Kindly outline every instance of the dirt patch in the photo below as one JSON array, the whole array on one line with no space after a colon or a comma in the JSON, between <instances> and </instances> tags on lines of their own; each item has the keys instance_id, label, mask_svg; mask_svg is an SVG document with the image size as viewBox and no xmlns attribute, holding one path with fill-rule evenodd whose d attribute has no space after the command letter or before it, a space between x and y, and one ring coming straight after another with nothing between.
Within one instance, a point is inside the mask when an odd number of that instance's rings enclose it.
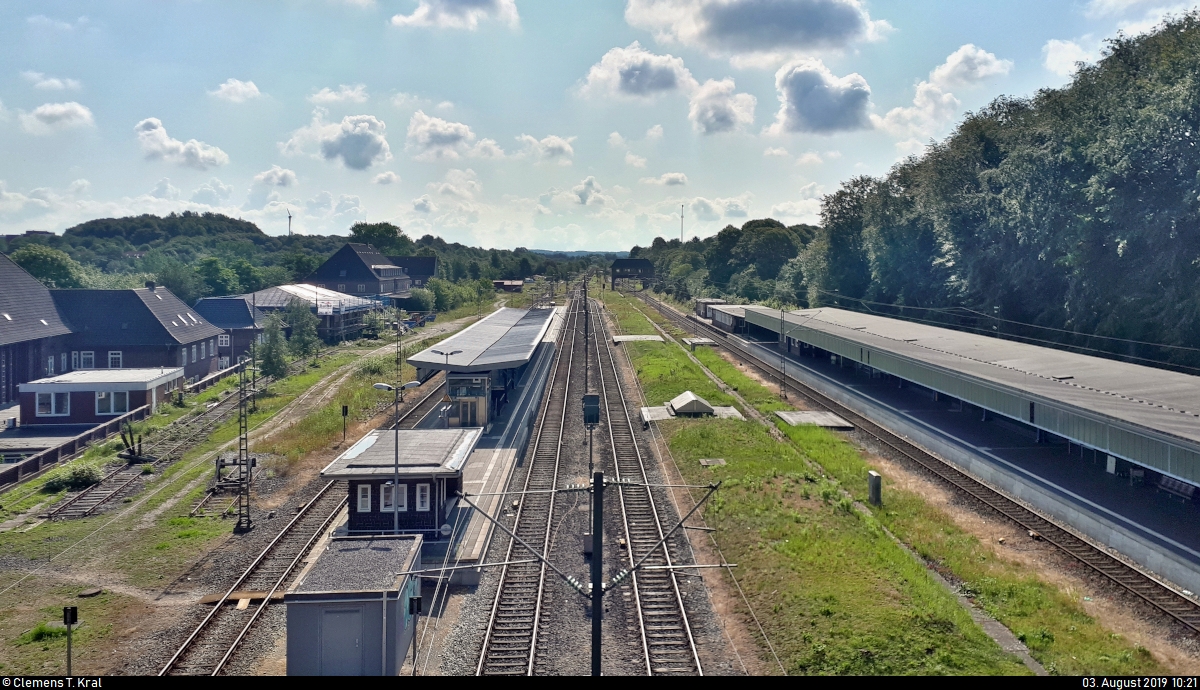
<instances>
[{"instance_id":1,"label":"dirt patch","mask_svg":"<svg viewBox=\"0 0 1200 690\"><path fill-rule=\"evenodd\" d=\"M1093 581L1079 564L1048 543L1030 538L1026 532L1010 521L977 509L942 484L891 460L863 449L867 461L878 468L893 487L921 496L928 504L944 513L957 527L979 539L980 543L999 559L1014 564L1053 585L1079 603L1085 612L1109 630L1119 631L1128 640L1147 649L1161 663L1176 673L1190 675L1200 674L1200 647L1194 639L1181 639L1164 634L1161 616L1135 611L1105 584Z\"/></svg>"}]
</instances>

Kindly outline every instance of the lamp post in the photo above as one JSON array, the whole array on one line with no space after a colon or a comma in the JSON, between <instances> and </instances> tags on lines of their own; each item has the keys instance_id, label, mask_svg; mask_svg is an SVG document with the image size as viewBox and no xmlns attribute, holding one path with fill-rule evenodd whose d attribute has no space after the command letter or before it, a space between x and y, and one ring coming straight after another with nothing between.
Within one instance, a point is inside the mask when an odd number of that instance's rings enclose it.
<instances>
[{"instance_id":1,"label":"lamp post","mask_svg":"<svg viewBox=\"0 0 1200 690\"><path fill-rule=\"evenodd\" d=\"M397 502L397 491L399 484L398 478L399 472L399 445L398 441L399 419L398 413L400 392L403 386L399 385L394 386L384 383L374 383L373 388L380 390L390 390L394 392L394 473L392 485L392 510L394 518L394 534L399 534ZM382 507L382 495L381 497L381 509Z\"/></svg>"}]
</instances>

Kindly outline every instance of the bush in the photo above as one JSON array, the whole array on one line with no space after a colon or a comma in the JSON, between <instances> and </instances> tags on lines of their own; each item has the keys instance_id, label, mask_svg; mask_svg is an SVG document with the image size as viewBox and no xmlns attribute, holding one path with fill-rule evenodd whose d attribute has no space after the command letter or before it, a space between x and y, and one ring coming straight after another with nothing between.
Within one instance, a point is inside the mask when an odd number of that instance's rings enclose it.
<instances>
[{"instance_id":1,"label":"bush","mask_svg":"<svg viewBox=\"0 0 1200 690\"><path fill-rule=\"evenodd\" d=\"M21 635L19 638L19 644L27 644L60 637L66 635L66 629L48 625L49 624L43 622Z\"/></svg>"},{"instance_id":2,"label":"bush","mask_svg":"<svg viewBox=\"0 0 1200 690\"><path fill-rule=\"evenodd\" d=\"M49 493L56 493L65 489L76 491L84 489L101 481L101 474L96 468L87 466L75 466L64 472L58 473L47 480L43 487L43 491Z\"/></svg>"}]
</instances>

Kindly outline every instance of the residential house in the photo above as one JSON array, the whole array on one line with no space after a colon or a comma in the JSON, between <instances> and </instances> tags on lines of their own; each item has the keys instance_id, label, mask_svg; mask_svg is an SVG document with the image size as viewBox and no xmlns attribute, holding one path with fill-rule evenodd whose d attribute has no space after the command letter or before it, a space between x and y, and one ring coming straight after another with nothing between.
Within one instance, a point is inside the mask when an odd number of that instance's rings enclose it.
<instances>
[{"instance_id":1,"label":"residential house","mask_svg":"<svg viewBox=\"0 0 1200 690\"><path fill-rule=\"evenodd\" d=\"M407 298L411 287L411 280L402 268L394 264L370 245L354 243L347 243L307 278L304 283L358 297L385 297Z\"/></svg>"},{"instance_id":2,"label":"residential house","mask_svg":"<svg viewBox=\"0 0 1200 690\"><path fill-rule=\"evenodd\" d=\"M236 295L230 296L201 298L195 305L196 312L210 323L223 330L224 334L217 337L219 367L223 369L237 363L241 357L248 357L251 345L261 341L263 329L265 325L265 315L253 302L253 295Z\"/></svg>"},{"instance_id":3,"label":"residential house","mask_svg":"<svg viewBox=\"0 0 1200 690\"><path fill-rule=\"evenodd\" d=\"M430 279L437 276L437 256L391 256L387 257L391 263L402 268L412 281L412 287L425 287Z\"/></svg>"},{"instance_id":4,"label":"residential house","mask_svg":"<svg viewBox=\"0 0 1200 690\"><path fill-rule=\"evenodd\" d=\"M183 384L183 367L162 367L145 369L113 369L79 370L43 378L20 385L20 418L22 428L49 425L82 425L93 426L110 421L143 406L149 406L152 413L159 403L167 401L172 391Z\"/></svg>"},{"instance_id":5,"label":"residential house","mask_svg":"<svg viewBox=\"0 0 1200 690\"><path fill-rule=\"evenodd\" d=\"M17 401L19 384L68 370L70 329L60 316L49 289L6 256L0 253L0 406Z\"/></svg>"}]
</instances>

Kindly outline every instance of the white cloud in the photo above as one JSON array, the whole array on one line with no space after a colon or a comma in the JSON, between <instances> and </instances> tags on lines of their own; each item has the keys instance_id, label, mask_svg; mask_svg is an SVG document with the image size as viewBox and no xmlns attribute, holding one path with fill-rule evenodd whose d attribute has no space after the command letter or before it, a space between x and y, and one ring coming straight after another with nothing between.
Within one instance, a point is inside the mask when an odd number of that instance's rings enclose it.
<instances>
[{"instance_id":1,"label":"white cloud","mask_svg":"<svg viewBox=\"0 0 1200 690\"><path fill-rule=\"evenodd\" d=\"M1109 16L1122 14L1136 7L1160 2L1157 0L1091 0L1087 4L1087 14L1094 16Z\"/></svg>"},{"instance_id":2,"label":"white cloud","mask_svg":"<svg viewBox=\"0 0 1200 690\"><path fill-rule=\"evenodd\" d=\"M746 125L753 124L755 108L757 101L753 95L742 93L735 93L735 83L733 79L727 78L720 81L710 79L693 92L689 100L689 117L696 131L705 134L712 134L737 130Z\"/></svg>"},{"instance_id":3,"label":"white cloud","mask_svg":"<svg viewBox=\"0 0 1200 690\"><path fill-rule=\"evenodd\" d=\"M309 101L317 105L326 105L340 103L365 103L369 98L365 84L358 84L353 86L341 84L336 91L326 87L308 97Z\"/></svg>"},{"instance_id":4,"label":"white cloud","mask_svg":"<svg viewBox=\"0 0 1200 690\"><path fill-rule=\"evenodd\" d=\"M346 218L354 219L364 212L358 196L342 194L338 196L336 202L331 192L322 191L304 203L308 215L331 219Z\"/></svg>"},{"instance_id":5,"label":"white cloud","mask_svg":"<svg viewBox=\"0 0 1200 690\"><path fill-rule=\"evenodd\" d=\"M195 139L191 139L186 142L171 138L160 120L152 117L143 120L136 124L134 129L137 135L141 148L147 159L160 159L183 166L204 170L208 168L223 165L229 162L229 156L217 147L206 144Z\"/></svg>"},{"instance_id":6,"label":"white cloud","mask_svg":"<svg viewBox=\"0 0 1200 690\"><path fill-rule=\"evenodd\" d=\"M391 171L386 171L375 176L372 180L373 184L384 185L389 185L400 181L400 177L395 173Z\"/></svg>"},{"instance_id":7,"label":"white cloud","mask_svg":"<svg viewBox=\"0 0 1200 690\"><path fill-rule=\"evenodd\" d=\"M233 191L233 186L224 184L217 178L213 177L208 182L201 185L193 191L190 199L192 202L204 204L211 206L216 206L220 205L229 199Z\"/></svg>"},{"instance_id":8,"label":"white cloud","mask_svg":"<svg viewBox=\"0 0 1200 690\"><path fill-rule=\"evenodd\" d=\"M619 132L613 131L608 137L607 141L609 146L613 148L624 148L627 144L625 139Z\"/></svg>"},{"instance_id":9,"label":"white cloud","mask_svg":"<svg viewBox=\"0 0 1200 690\"><path fill-rule=\"evenodd\" d=\"M629 0L625 14L626 21L632 26L652 31L658 41L702 48L713 54L734 55L772 54L777 56L822 49L846 47L854 42L879 38L891 28L886 22L872 20L859 0Z\"/></svg>"},{"instance_id":10,"label":"white cloud","mask_svg":"<svg viewBox=\"0 0 1200 690\"><path fill-rule=\"evenodd\" d=\"M442 182L436 182L426 185L429 190L443 196L469 201L474 200L482 191L482 186L475 171L469 168L464 170L458 169L451 169L447 171Z\"/></svg>"},{"instance_id":11,"label":"white cloud","mask_svg":"<svg viewBox=\"0 0 1200 690\"><path fill-rule=\"evenodd\" d=\"M271 168L255 175L248 193L246 208L251 209L260 209L272 202L277 202L282 199L276 189L291 187L297 184L297 177L294 171L273 164Z\"/></svg>"},{"instance_id":12,"label":"white cloud","mask_svg":"<svg viewBox=\"0 0 1200 690\"><path fill-rule=\"evenodd\" d=\"M376 164L387 162L392 157L386 137L386 123L371 115L356 115L344 117L340 123L327 122L324 118L326 111L318 107L314 112L313 118L309 125L294 131L288 141L280 145L283 153L292 155L304 153L314 148L319 156L327 160L341 160L346 167L356 170L364 170Z\"/></svg>"},{"instance_id":13,"label":"white cloud","mask_svg":"<svg viewBox=\"0 0 1200 690\"><path fill-rule=\"evenodd\" d=\"M657 124L647 129L645 135L645 139L649 141L654 141L661 140L664 135L664 130L661 124Z\"/></svg>"},{"instance_id":14,"label":"white cloud","mask_svg":"<svg viewBox=\"0 0 1200 690\"><path fill-rule=\"evenodd\" d=\"M416 95L403 92L398 92L391 97L390 102L396 109L407 110L418 108L430 102L428 100Z\"/></svg>"},{"instance_id":15,"label":"white cloud","mask_svg":"<svg viewBox=\"0 0 1200 690\"><path fill-rule=\"evenodd\" d=\"M603 189L594 176L589 176L571 189L571 193L575 198L576 203L583 205L603 205L612 201L612 198L603 194Z\"/></svg>"},{"instance_id":16,"label":"white cloud","mask_svg":"<svg viewBox=\"0 0 1200 690\"><path fill-rule=\"evenodd\" d=\"M631 151L626 151L624 159L626 164L632 167L639 168L644 168L647 162L646 158L635 154Z\"/></svg>"},{"instance_id":17,"label":"white cloud","mask_svg":"<svg viewBox=\"0 0 1200 690\"><path fill-rule=\"evenodd\" d=\"M412 200L412 206L413 210L419 213L426 214L437 212L438 208L428 194L427 194Z\"/></svg>"},{"instance_id":18,"label":"white cloud","mask_svg":"<svg viewBox=\"0 0 1200 690\"><path fill-rule=\"evenodd\" d=\"M171 184L169 178L164 177L157 182L150 194L156 198L165 199L178 199L180 195L180 190Z\"/></svg>"},{"instance_id":19,"label":"white cloud","mask_svg":"<svg viewBox=\"0 0 1200 690\"><path fill-rule=\"evenodd\" d=\"M928 80L918 83L912 106L892 108L884 117L872 115L874 125L895 135L913 138L931 136L956 115L961 104L949 89L960 87L970 87L990 78L1008 74L1014 64L1008 60L1002 60L972 44L965 44L948 56L946 60L931 71ZM913 152L911 142L905 142L902 151Z\"/></svg>"},{"instance_id":20,"label":"white cloud","mask_svg":"<svg viewBox=\"0 0 1200 690\"><path fill-rule=\"evenodd\" d=\"M396 14L390 19L392 26L406 26L448 28L475 30L481 21L491 19L515 27L520 23L515 0L419 0L418 6L410 15Z\"/></svg>"},{"instance_id":21,"label":"white cloud","mask_svg":"<svg viewBox=\"0 0 1200 690\"><path fill-rule=\"evenodd\" d=\"M419 110L411 117L407 133L405 150L411 152L416 160L429 161L443 159L456 160L463 156L486 158L500 158L506 155L493 139L482 139L476 143L476 136L465 123L453 122L428 115Z\"/></svg>"},{"instance_id":22,"label":"white cloud","mask_svg":"<svg viewBox=\"0 0 1200 690\"><path fill-rule=\"evenodd\" d=\"M550 135L540 140L530 135L523 134L516 139L525 146L525 153L540 161L556 161L561 165L571 165L574 152L571 144L577 137L571 137L565 138L554 135Z\"/></svg>"},{"instance_id":23,"label":"white cloud","mask_svg":"<svg viewBox=\"0 0 1200 690\"><path fill-rule=\"evenodd\" d=\"M788 157L790 154L786 148L778 147L769 147L765 149L764 148L763 157Z\"/></svg>"},{"instance_id":24,"label":"white cloud","mask_svg":"<svg viewBox=\"0 0 1200 690\"><path fill-rule=\"evenodd\" d=\"M437 110L448 111L454 109L454 103L447 100L445 100L440 102L435 106Z\"/></svg>"},{"instance_id":25,"label":"white cloud","mask_svg":"<svg viewBox=\"0 0 1200 690\"><path fill-rule=\"evenodd\" d=\"M208 92L211 96L234 103L241 103L251 99L257 98L262 95L258 88L253 81L242 81L235 78L230 78L215 89Z\"/></svg>"},{"instance_id":26,"label":"white cloud","mask_svg":"<svg viewBox=\"0 0 1200 690\"><path fill-rule=\"evenodd\" d=\"M40 14L27 17L27 23L34 26L68 32L88 25L89 21L86 16L81 16L74 22L68 22L51 18Z\"/></svg>"},{"instance_id":27,"label":"white cloud","mask_svg":"<svg viewBox=\"0 0 1200 690\"><path fill-rule=\"evenodd\" d=\"M815 220L819 215L821 202L817 199L804 199L804 200L784 202L773 206L770 211L770 215L775 218L798 218Z\"/></svg>"},{"instance_id":28,"label":"white cloud","mask_svg":"<svg viewBox=\"0 0 1200 690\"><path fill-rule=\"evenodd\" d=\"M841 78L834 76L820 60L808 58L788 63L776 72L776 86L781 106L774 124L768 129L768 133L777 134L785 132L808 132L825 134L871 127L868 115L871 91L865 79L856 72Z\"/></svg>"},{"instance_id":29,"label":"white cloud","mask_svg":"<svg viewBox=\"0 0 1200 690\"><path fill-rule=\"evenodd\" d=\"M1042 47L1043 58L1043 66L1051 72L1063 77L1069 77L1075 73L1077 63L1082 62L1086 63L1094 60L1095 56L1074 41L1051 39Z\"/></svg>"},{"instance_id":30,"label":"white cloud","mask_svg":"<svg viewBox=\"0 0 1200 690\"><path fill-rule=\"evenodd\" d=\"M660 94L677 91L687 93L696 88L697 83L681 58L670 55L657 55L646 50L635 40L627 47L610 49L589 71L581 90L582 95L599 97L614 96L636 98L652 98Z\"/></svg>"},{"instance_id":31,"label":"white cloud","mask_svg":"<svg viewBox=\"0 0 1200 690\"><path fill-rule=\"evenodd\" d=\"M664 186L682 186L687 184L688 180L686 174L677 172L669 172L657 177L649 177L641 178L640 182L644 184Z\"/></svg>"},{"instance_id":32,"label":"white cloud","mask_svg":"<svg viewBox=\"0 0 1200 690\"><path fill-rule=\"evenodd\" d=\"M994 55L972 44L965 44L947 57L946 61L932 70L929 81L934 84L945 89L974 85L993 77L1008 75L1013 66L1012 60L1000 60Z\"/></svg>"},{"instance_id":33,"label":"white cloud","mask_svg":"<svg viewBox=\"0 0 1200 690\"><path fill-rule=\"evenodd\" d=\"M64 103L47 103L36 108L30 113L20 113L19 118L23 129L28 133L36 135L44 135L63 130L81 127L89 127L94 125L93 113L86 107L74 101Z\"/></svg>"},{"instance_id":34,"label":"white cloud","mask_svg":"<svg viewBox=\"0 0 1200 690\"><path fill-rule=\"evenodd\" d=\"M20 74L26 81L32 84L35 89L44 90L60 91L65 90L77 90L81 88L81 83L76 79L52 77L40 72L32 71L25 71Z\"/></svg>"},{"instance_id":35,"label":"white cloud","mask_svg":"<svg viewBox=\"0 0 1200 690\"><path fill-rule=\"evenodd\" d=\"M800 155L797 159L796 164L799 165L818 165L823 164L824 160L817 152L809 151Z\"/></svg>"},{"instance_id":36,"label":"white cloud","mask_svg":"<svg viewBox=\"0 0 1200 690\"><path fill-rule=\"evenodd\" d=\"M710 199L702 197L696 197L688 205L691 215L698 220L711 222L725 218L742 218L748 216L750 195L747 193L737 197Z\"/></svg>"}]
</instances>

